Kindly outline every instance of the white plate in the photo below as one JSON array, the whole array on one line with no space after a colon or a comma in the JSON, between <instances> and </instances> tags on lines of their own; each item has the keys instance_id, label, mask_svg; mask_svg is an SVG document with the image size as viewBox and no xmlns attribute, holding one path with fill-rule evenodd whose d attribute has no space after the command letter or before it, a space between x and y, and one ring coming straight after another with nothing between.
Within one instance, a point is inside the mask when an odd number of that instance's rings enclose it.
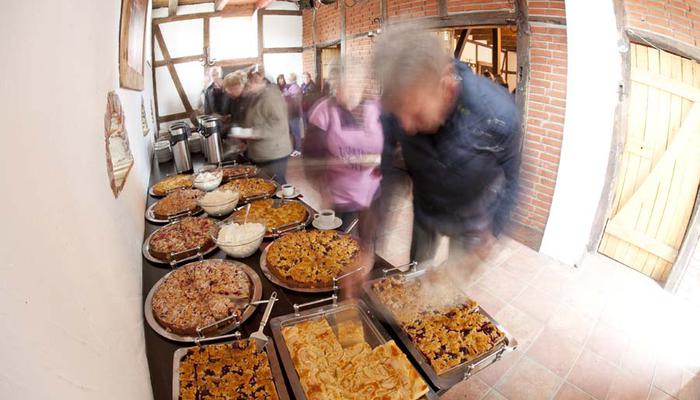
<instances>
[{"instance_id":1,"label":"white plate","mask_svg":"<svg viewBox=\"0 0 700 400\"><path fill-rule=\"evenodd\" d=\"M284 199L291 199L299 197L301 194L301 193L296 187L292 196L283 196L282 192L284 191L280 190L275 193L275 195L276 197Z\"/></svg>"},{"instance_id":2,"label":"white plate","mask_svg":"<svg viewBox=\"0 0 700 400\"><path fill-rule=\"evenodd\" d=\"M343 223L342 219L336 216L334 221L332 225L327 226L323 225L316 219L313 220L312 225L316 228L320 230L333 230L339 228Z\"/></svg>"}]
</instances>

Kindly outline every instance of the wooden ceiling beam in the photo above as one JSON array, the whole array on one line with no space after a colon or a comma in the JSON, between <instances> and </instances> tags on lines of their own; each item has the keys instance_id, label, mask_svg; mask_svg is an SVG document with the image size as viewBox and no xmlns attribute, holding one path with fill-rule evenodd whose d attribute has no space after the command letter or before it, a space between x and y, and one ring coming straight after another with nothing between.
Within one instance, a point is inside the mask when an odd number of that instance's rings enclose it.
<instances>
[{"instance_id":1,"label":"wooden ceiling beam","mask_svg":"<svg viewBox=\"0 0 700 400\"><path fill-rule=\"evenodd\" d=\"M169 0L168 5L168 16L173 17L171 16L176 16L177 12L178 2L178 0Z\"/></svg>"},{"instance_id":2,"label":"wooden ceiling beam","mask_svg":"<svg viewBox=\"0 0 700 400\"><path fill-rule=\"evenodd\" d=\"M215 0L179 0L177 4L181 6L186 5L190 5L210 3L214 3ZM165 8L169 6L169 0L153 0L152 5L153 9L161 8Z\"/></svg>"},{"instance_id":3,"label":"wooden ceiling beam","mask_svg":"<svg viewBox=\"0 0 700 400\"><path fill-rule=\"evenodd\" d=\"M222 11L226 6L229 2L229 0L216 0L215 3L215 11Z\"/></svg>"}]
</instances>

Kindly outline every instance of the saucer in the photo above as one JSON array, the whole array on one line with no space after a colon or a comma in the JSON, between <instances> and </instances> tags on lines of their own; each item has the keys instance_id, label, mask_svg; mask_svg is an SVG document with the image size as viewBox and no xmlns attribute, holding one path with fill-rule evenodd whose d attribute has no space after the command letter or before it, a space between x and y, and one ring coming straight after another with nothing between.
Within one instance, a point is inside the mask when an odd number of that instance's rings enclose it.
<instances>
[{"instance_id":1,"label":"saucer","mask_svg":"<svg viewBox=\"0 0 700 400\"><path fill-rule=\"evenodd\" d=\"M334 222L330 225L329 226L323 225L316 219L313 220L312 225L316 228L320 230L331 230L339 228L343 223L342 219L336 216Z\"/></svg>"},{"instance_id":2,"label":"saucer","mask_svg":"<svg viewBox=\"0 0 700 400\"><path fill-rule=\"evenodd\" d=\"M301 193L296 187L292 196L283 196L282 191L283 190L278 190L275 194L276 197L283 199L291 199L299 197L301 194Z\"/></svg>"}]
</instances>

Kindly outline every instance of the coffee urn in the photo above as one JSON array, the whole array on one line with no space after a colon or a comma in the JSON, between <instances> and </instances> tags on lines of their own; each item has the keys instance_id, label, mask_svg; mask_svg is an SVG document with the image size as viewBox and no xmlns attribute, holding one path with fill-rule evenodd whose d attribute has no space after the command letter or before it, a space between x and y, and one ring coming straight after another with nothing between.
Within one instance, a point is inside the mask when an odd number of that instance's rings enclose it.
<instances>
[{"instance_id":1,"label":"coffee urn","mask_svg":"<svg viewBox=\"0 0 700 400\"><path fill-rule=\"evenodd\" d=\"M204 135L205 129L204 122L215 117L210 115L202 115L197 117L198 125L198 130L201 136L201 144L202 152L205 158L205 161L209 159L207 146L206 145L206 139Z\"/></svg>"},{"instance_id":2,"label":"coffee urn","mask_svg":"<svg viewBox=\"0 0 700 400\"><path fill-rule=\"evenodd\" d=\"M216 118L211 118L204 121L204 130L202 134L204 138L204 152L209 163L213 163L220 164L223 160L223 154L222 141L220 132L221 126L221 122Z\"/></svg>"},{"instance_id":3,"label":"coffee urn","mask_svg":"<svg viewBox=\"0 0 700 400\"><path fill-rule=\"evenodd\" d=\"M188 141L190 132L189 126L185 123L178 123L172 125L170 128L170 143L177 173L193 172L192 163L190 154Z\"/></svg>"}]
</instances>

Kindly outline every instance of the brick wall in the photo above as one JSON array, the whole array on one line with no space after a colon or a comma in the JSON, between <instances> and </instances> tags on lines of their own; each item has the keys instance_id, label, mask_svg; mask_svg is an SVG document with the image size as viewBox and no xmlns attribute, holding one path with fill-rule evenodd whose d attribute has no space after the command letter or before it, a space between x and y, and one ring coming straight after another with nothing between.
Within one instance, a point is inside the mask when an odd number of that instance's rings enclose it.
<instances>
[{"instance_id":1,"label":"brick wall","mask_svg":"<svg viewBox=\"0 0 700 400\"><path fill-rule=\"evenodd\" d=\"M535 249L539 248L549 214L556 180L562 139L565 110L566 82L566 26L557 24L565 21L564 0L528 1L528 9L531 22L530 53L530 68L531 78L527 91L529 97L523 119L525 123L522 171L522 191L519 203L513 214L513 228L510 233L513 237ZM379 0L369 0L346 9L346 55L352 59L368 61L371 56L373 39L360 34L378 27L373 20L380 15ZM387 14L389 23L399 20L438 15L437 0L387 0ZM448 13L503 10L514 10L514 0L447 0ZM339 14L335 5L321 7L317 14L317 42L340 38ZM311 11L304 11L304 46L311 46ZM304 53L304 68L309 71L314 71L314 55L308 48ZM378 85L369 81L369 93L378 94Z\"/></svg>"},{"instance_id":2,"label":"brick wall","mask_svg":"<svg viewBox=\"0 0 700 400\"><path fill-rule=\"evenodd\" d=\"M644 0L625 0L626 25L633 29L645 30L672 38L686 44L696 47L700 46L700 0L658 0L654 1Z\"/></svg>"},{"instance_id":3,"label":"brick wall","mask_svg":"<svg viewBox=\"0 0 700 400\"><path fill-rule=\"evenodd\" d=\"M514 0L454 0L452 1L448 1L447 6L448 13L455 13L479 11L514 10Z\"/></svg>"}]
</instances>

